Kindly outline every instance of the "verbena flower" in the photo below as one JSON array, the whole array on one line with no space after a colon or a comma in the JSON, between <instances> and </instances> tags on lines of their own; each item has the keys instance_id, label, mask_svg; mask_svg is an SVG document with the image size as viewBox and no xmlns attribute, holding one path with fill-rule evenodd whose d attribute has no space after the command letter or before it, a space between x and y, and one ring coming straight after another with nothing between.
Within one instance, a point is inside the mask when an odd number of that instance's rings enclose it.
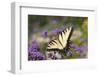
<instances>
[{"instance_id":1,"label":"verbena flower","mask_svg":"<svg viewBox=\"0 0 100 76\"><path fill-rule=\"evenodd\" d=\"M38 52L31 52L32 60L41 60L45 59L44 55L42 53Z\"/></svg>"},{"instance_id":2,"label":"verbena flower","mask_svg":"<svg viewBox=\"0 0 100 76\"><path fill-rule=\"evenodd\" d=\"M76 51L80 52L84 51L80 48L82 47L78 47L77 46Z\"/></svg>"},{"instance_id":3,"label":"verbena flower","mask_svg":"<svg viewBox=\"0 0 100 76\"><path fill-rule=\"evenodd\" d=\"M42 32L41 35L41 36L46 37L48 36L48 32L46 30Z\"/></svg>"},{"instance_id":4,"label":"verbena flower","mask_svg":"<svg viewBox=\"0 0 100 76\"><path fill-rule=\"evenodd\" d=\"M68 58L70 55L71 57L73 53L71 52L73 51L68 51L67 54Z\"/></svg>"},{"instance_id":5,"label":"verbena flower","mask_svg":"<svg viewBox=\"0 0 100 76\"><path fill-rule=\"evenodd\" d=\"M45 57L40 51L39 44L35 41L34 40L30 46L28 46L28 60L44 60L45 58Z\"/></svg>"},{"instance_id":6,"label":"verbena flower","mask_svg":"<svg viewBox=\"0 0 100 76\"><path fill-rule=\"evenodd\" d=\"M39 51L39 44L35 41L33 41L31 45L28 47L28 51Z\"/></svg>"},{"instance_id":7,"label":"verbena flower","mask_svg":"<svg viewBox=\"0 0 100 76\"><path fill-rule=\"evenodd\" d=\"M81 46L79 47L78 47L75 49L81 53L84 51L87 51L87 46Z\"/></svg>"},{"instance_id":8,"label":"verbena flower","mask_svg":"<svg viewBox=\"0 0 100 76\"><path fill-rule=\"evenodd\" d=\"M72 49L80 54L80 57L83 57L81 58L86 57L88 49L87 45L81 45L79 46L75 44L71 44L69 45L71 49L72 47ZM72 54L70 50L67 54L67 56L70 56Z\"/></svg>"},{"instance_id":9,"label":"verbena flower","mask_svg":"<svg viewBox=\"0 0 100 76\"><path fill-rule=\"evenodd\" d=\"M82 50L80 53L80 57L86 57L87 55L88 47L85 45L81 47L81 51Z\"/></svg>"},{"instance_id":10,"label":"verbena flower","mask_svg":"<svg viewBox=\"0 0 100 76\"><path fill-rule=\"evenodd\" d=\"M44 60L45 58L45 57L42 53L38 51L39 52L35 51L37 52L34 51L32 52L28 52L28 60Z\"/></svg>"},{"instance_id":11,"label":"verbena flower","mask_svg":"<svg viewBox=\"0 0 100 76\"><path fill-rule=\"evenodd\" d=\"M61 32L62 32L62 30L57 28L53 30L52 33L56 35Z\"/></svg>"},{"instance_id":12,"label":"verbena flower","mask_svg":"<svg viewBox=\"0 0 100 76\"><path fill-rule=\"evenodd\" d=\"M70 48L77 48L77 45L73 44L70 44Z\"/></svg>"}]
</instances>

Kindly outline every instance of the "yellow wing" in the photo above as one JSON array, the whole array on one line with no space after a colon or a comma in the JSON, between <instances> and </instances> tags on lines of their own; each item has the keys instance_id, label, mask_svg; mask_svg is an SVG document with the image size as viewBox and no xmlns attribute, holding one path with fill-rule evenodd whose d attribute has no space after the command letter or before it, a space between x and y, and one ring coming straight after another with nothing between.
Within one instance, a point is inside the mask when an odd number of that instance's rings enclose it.
<instances>
[{"instance_id":1,"label":"yellow wing","mask_svg":"<svg viewBox=\"0 0 100 76\"><path fill-rule=\"evenodd\" d=\"M58 34L58 38L54 40L50 41L50 42L47 47L47 49L57 49L61 50L66 47L66 46L68 42L67 42L70 36L72 31L72 27L68 27L70 28L67 28L60 33Z\"/></svg>"}]
</instances>

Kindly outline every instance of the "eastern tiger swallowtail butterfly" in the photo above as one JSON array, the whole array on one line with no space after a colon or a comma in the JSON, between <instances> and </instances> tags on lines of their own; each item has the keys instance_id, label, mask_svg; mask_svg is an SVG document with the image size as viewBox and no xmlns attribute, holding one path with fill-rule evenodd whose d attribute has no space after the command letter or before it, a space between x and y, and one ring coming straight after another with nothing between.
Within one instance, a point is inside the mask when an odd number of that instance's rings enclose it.
<instances>
[{"instance_id":1,"label":"eastern tiger swallowtail butterfly","mask_svg":"<svg viewBox=\"0 0 100 76\"><path fill-rule=\"evenodd\" d=\"M47 50L50 51L61 51L59 52L63 51L61 52L67 52L68 51L70 39L73 31L73 27L71 26L67 28L66 28L61 32L58 34L56 39L50 41L47 46Z\"/></svg>"}]
</instances>

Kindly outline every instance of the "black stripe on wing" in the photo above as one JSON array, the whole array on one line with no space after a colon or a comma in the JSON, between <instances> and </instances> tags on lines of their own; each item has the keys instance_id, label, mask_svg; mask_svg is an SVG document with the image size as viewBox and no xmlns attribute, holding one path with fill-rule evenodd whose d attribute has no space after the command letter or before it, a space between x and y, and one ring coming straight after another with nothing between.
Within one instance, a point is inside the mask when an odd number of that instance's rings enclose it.
<instances>
[{"instance_id":1,"label":"black stripe on wing","mask_svg":"<svg viewBox=\"0 0 100 76\"><path fill-rule=\"evenodd\" d=\"M69 41L72 35L73 31L73 26L72 28L67 41ZM70 27L67 28L70 29Z\"/></svg>"},{"instance_id":2,"label":"black stripe on wing","mask_svg":"<svg viewBox=\"0 0 100 76\"><path fill-rule=\"evenodd\" d=\"M57 45L57 42L53 40L51 40L48 44L47 48L48 47L51 47L48 45L54 45L55 42Z\"/></svg>"}]
</instances>

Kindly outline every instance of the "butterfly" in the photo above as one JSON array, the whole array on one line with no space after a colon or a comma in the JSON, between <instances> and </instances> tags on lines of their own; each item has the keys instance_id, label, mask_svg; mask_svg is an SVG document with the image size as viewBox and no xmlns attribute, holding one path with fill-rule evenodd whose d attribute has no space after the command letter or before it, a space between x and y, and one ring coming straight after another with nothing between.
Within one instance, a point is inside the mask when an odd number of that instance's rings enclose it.
<instances>
[{"instance_id":1,"label":"butterfly","mask_svg":"<svg viewBox=\"0 0 100 76\"><path fill-rule=\"evenodd\" d=\"M47 45L47 50L50 51L54 51L67 52L69 48L70 39L72 35L73 31L73 27L71 26L67 28L66 28L61 32L58 34L56 39L50 41Z\"/></svg>"}]
</instances>

